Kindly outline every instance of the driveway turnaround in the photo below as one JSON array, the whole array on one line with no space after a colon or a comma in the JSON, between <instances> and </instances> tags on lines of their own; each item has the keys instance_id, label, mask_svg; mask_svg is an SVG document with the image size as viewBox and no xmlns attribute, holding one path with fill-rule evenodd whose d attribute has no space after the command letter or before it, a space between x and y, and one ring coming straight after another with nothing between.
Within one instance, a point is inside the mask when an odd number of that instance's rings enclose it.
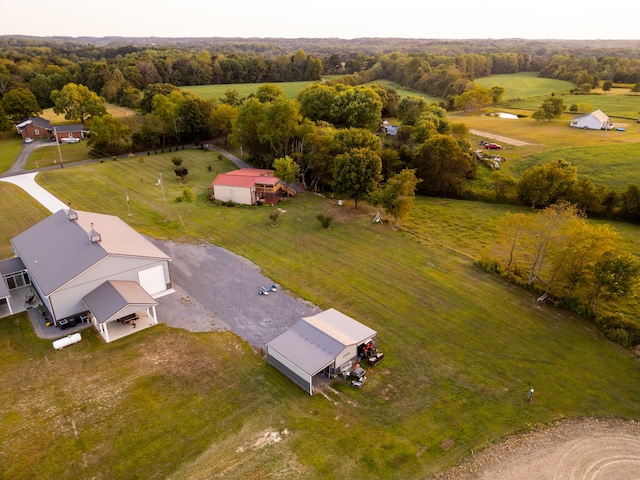
<instances>
[{"instance_id":1,"label":"driveway turnaround","mask_svg":"<svg viewBox=\"0 0 640 480\"><path fill-rule=\"evenodd\" d=\"M177 293L159 298L158 319L172 327L184 328L191 331L231 330L256 348L264 347L266 343L285 331L301 318L319 313L321 310L309 302L296 298L276 285L277 291L264 295L259 294L260 286L270 287L273 282L263 275L257 266L243 257L209 243L194 245L148 239L172 258L170 265L171 277Z\"/></svg>"}]
</instances>

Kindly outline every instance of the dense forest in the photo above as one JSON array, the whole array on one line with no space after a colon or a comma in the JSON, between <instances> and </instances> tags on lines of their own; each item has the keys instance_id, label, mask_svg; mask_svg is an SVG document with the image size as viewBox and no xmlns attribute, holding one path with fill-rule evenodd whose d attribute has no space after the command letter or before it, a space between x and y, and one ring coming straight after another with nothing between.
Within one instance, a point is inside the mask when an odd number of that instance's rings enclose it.
<instances>
[{"instance_id":1,"label":"dense forest","mask_svg":"<svg viewBox=\"0 0 640 480\"><path fill-rule=\"evenodd\" d=\"M51 92L71 82L84 85L113 103L134 107L143 90L150 84L167 83L177 86L216 84L276 82L320 79L323 74L356 75L347 81L355 84L387 77L404 86L442 98L447 108L452 107L454 97L464 92L474 79L494 74L536 71L542 76L570 81L582 88L595 87L606 81L631 84L640 83L640 42L620 41L464 40L455 41L390 39L239 39L79 38L75 39L16 37L0 37L0 97L13 88L24 86L32 90L42 108L52 107Z\"/></svg>"}]
</instances>

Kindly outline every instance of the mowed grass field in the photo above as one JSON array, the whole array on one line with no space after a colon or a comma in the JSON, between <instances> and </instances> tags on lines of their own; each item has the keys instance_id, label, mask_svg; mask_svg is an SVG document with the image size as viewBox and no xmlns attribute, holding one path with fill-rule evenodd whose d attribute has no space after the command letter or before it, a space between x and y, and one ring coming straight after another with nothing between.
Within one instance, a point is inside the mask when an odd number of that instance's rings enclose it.
<instances>
[{"instance_id":1,"label":"mowed grass field","mask_svg":"<svg viewBox=\"0 0 640 480\"><path fill-rule=\"evenodd\" d=\"M182 241L210 240L255 262L278 284L324 308L335 307L377 330L386 361L368 371L369 383L359 391L339 382L332 393L310 397L270 366L232 332L195 334L161 325L105 346L91 329L83 333L83 342L56 353L50 343L36 339L22 314L0 321L0 409L3 427L0 431L1 464L5 478L304 478L335 479L351 476L381 479L427 478L477 449L510 434L560 418L591 415L639 418L640 369L630 354L603 339L594 327L571 314L546 308L527 293L477 269L472 261L493 238L497 218L514 207L420 198L405 231L395 231L387 224L371 224L372 210L338 206L335 201L308 192L283 203L277 228L270 225L270 207L232 208L212 206L206 199L206 187L217 173L233 167L210 152L187 150L179 153L190 172L187 182L199 196L194 204L172 202L183 186L174 176L170 153L66 168L40 173L38 181L76 209L117 214L145 234ZM323 230L315 217L319 212L335 216L331 230ZM169 220L165 223L158 174L164 177ZM13 221L9 209L1 208L0 224ZM125 191L129 192L133 217L126 217ZM526 391L536 388L536 402L526 403Z\"/></svg>"},{"instance_id":2,"label":"mowed grass field","mask_svg":"<svg viewBox=\"0 0 640 480\"><path fill-rule=\"evenodd\" d=\"M624 95L625 89L615 89L605 95L567 95L568 90L573 87L569 82L538 78L536 73L521 73L512 75L498 75L476 80L478 84L489 88L495 85L505 86L505 99L520 98L516 101L505 100L503 106L495 106L474 112L450 112L449 120L464 123L471 129L485 133L471 136L473 146L480 139L487 140L497 135L529 143L523 146L514 146L505 141L497 140L503 147L499 154L508 159L500 168L518 179L527 168L557 159L567 160L578 167L578 175L589 178L595 183L623 191L629 183L640 183L640 147L640 124L625 116L636 110L640 111L640 97ZM584 130L569 127L571 120L579 114L566 113L550 122L539 122L531 118L532 112L553 93L561 94L567 108L573 103L589 103L594 109L601 109L610 116L615 125L626 128L625 132ZM506 112L522 116L517 120L486 116L491 112ZM624 110L615 106L624 104Z\"/></svg>"},{"instance_id":3,"label":"mowed grass field","mask_svg":"<svg viewBox=\"0 0 640 480\"><path fill-rule=\"evenodd\" d=\"M244 84L218 84L180 87L184 90L190 92L205 100L224 98L225 93L229 90L236 90L241 99L255 93L260 86L267 84L273 84L281 88L287 98L291 99L296 98L300 90L313 83L320 83L322 82L299 81L297 82L273 82ZM323 79L328 79L340 77L342 75L324 76Z\"/></svg>"}]
</instances>

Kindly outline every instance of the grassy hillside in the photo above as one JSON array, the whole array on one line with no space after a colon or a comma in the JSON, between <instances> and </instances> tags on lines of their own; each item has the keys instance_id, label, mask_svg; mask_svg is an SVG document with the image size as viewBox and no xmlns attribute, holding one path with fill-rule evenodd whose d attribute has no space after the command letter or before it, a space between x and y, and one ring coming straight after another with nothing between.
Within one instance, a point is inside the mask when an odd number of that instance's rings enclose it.
<instances>
[{"instance_id":1,"label":"grassy hillside","mask_svg":"<svg viewBox=\"0 0 640 480\"><path fill-rule=\"evenodd\" d=\"M243 83L241 84L219 84L181 87L183 90L191 92L204 100L214 99L222 98L227 90L236 90L241 98L254 94L260 86L267 84L265 83ZM296 82L266 82L276 85L282 89L286 97L290 99L296 98L299 92L308 85L316 82L304 81ZM324 78L332 78L337 76L328 76Z\"/></svg>"},{"instance_id":2,"label":"grassy hillside","mask_svg":"<svg viewBox=\"0 0 640 480\"><path fill-rule=\"evenodd\" d=\"M80 343L61 352L34 338L22 315L0 322L0 400L3 422L0 445L5 473L10 478L291 478L337 479L355 475L370 478L425 478L454 463L469 452L514 432L561 417L591 415L639 418L640 370L628 353L605 341L591 325L566 313L549 309L518 289L476 269L471 259L491 240L496 218L509 207L421 198L406 232L370 222L374 212L337 206L336 202L309 193L284 203L278 227L270 227L269 208L226 208L209 205L203 192L216 173L232 167L211 153L194 150L180 152L190 173L188 182L199 195L196 204L172 203L182 186L175 179L169 154L43 172L38 178L48 189L77 208L117 214L143 232L161 238L210 240L255 261L278 283L322 307L342 310L377 330L386 361L369 372L370 381L362 391L338 384L335 392L311 397L263 362L241 340L229 333L193 334L160 326L105 346L92 331ZM164 175L170 222L164 222L161 194L155 183L159 171ZM315 217L320 211L336 217L331 231L322 229ZM125 191L129 192L134 217L126 217ZM528 405L525 392L536 387L536 402ZM38 430L40 441L33 442L30 432Z\"/></svg>"},{"instance_id":3,"label":"grassy hillside","mask_svg":"<svg viewBox=\"0 0 640 480\"><path fill-rule=\"evenodd\" d=\"M558 94L568 93L575 86L570 82L539 77L537 72L522 72L515 74L502 74L479 78L474 80L474 83L483 87L488 88L495 86L501 86L505 88L504 101L511 102L515 99L526 99L532 97L548 96L553 93ZM513 108L521 108L514 105Z\"/></svg>"}]
</instances>

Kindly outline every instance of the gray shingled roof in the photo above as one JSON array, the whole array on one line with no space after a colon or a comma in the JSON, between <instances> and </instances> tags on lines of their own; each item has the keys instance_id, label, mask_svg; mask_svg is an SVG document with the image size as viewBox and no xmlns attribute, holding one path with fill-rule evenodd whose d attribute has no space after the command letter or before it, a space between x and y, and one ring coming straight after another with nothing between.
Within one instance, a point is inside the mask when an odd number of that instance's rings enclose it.
<instances>
[{"instance_id":1,"label":"gray shingled roof","mask_svg":"<svg viewBox=\"0 0 640 480\"><path fill-rule=\"evenodd\" d=\"M332 308L311 317L306 317L296 323L288 330L268 343L268 347L276 351L307 373L312 376L323 370L326 366L333 362L336 357L346 346L358 344L376 335L376 331L364 325L350 317Z\"/></svg>"},{"instance_id":2,"label":"gray shingled roof","mask_svg":"<svg viewBox=\"0 0 640 480\"><path fill-rule=\"evenodd\" d=\"M87 307L100 323L119 318L147 307L153 306L158 304L138 283L131 281L117 281L111 280L102 284L84 297L82 299Z\"/></svg>"},{"instance_id":3,"label":"gray shingled roof","mask_svg":"<svg viewBox=\"0 0 640 480\"><path fill-rule=\"evenodd\" d=\"M12 258L0 261L0 275L7 275L17 273L25 270L25 265L19 257Z\"/></svg>"},{"instance_id":4,"label":"gray shingled roof","mask_svg":"<svg viewBox=\"0 0 640 480\"><path fill-rule=\"evenodd\" d=\"M77 211L78 220L67 220L66 210L60 210L12 239L13 247L26 266L31 276L40 287L44 295L48 295L108 255L117 255L164 259L170 260L168 256L119 218L114 216L89 212ZM92 223L94 228L101 236L101 242L91 243L88 235L92 228Z\"/></svg>"}]
</instances>

